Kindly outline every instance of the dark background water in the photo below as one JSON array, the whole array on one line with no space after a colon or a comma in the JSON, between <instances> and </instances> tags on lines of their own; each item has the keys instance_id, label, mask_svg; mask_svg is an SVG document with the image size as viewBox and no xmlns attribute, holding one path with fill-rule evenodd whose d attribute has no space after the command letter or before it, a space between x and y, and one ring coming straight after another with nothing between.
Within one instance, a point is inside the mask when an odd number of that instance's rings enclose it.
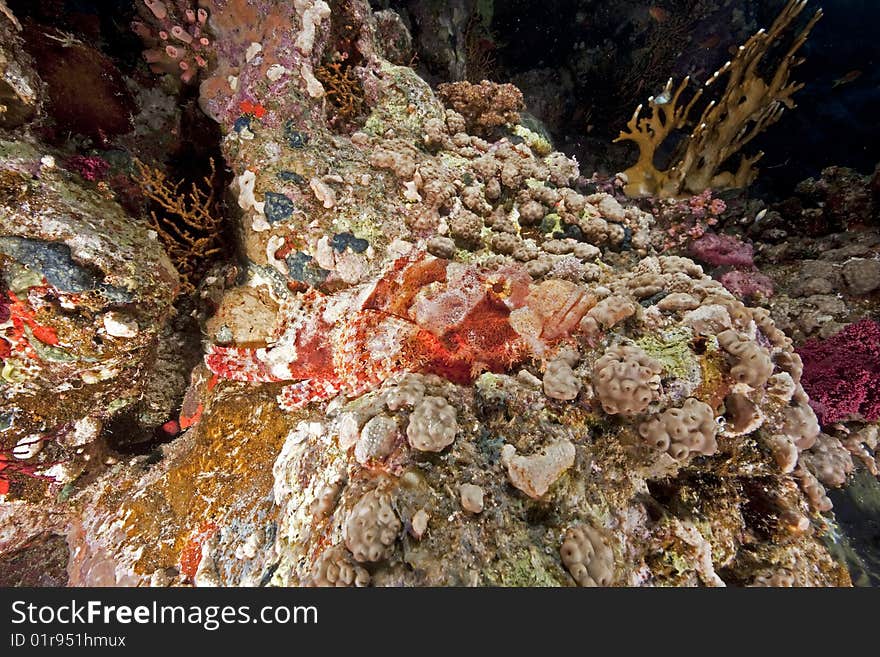
<instances>
[{"instance_id":1,"label":"dark background water","mask_svg":"<svg viewBox=\"0 0 880 657\"><path fill-rule=\"evenodd\" d=\"M800 179L816 175L819 169L832 164L853 167L867 174L880 160L880 39L878 33L880 22L880 3L875 0L833 0L822 4L825 13L804 48L805 62L796 72L797 79L806 85L796 96L799 107L761 137L757 145L767 153L763 167L767 173L764 183L769 188L788 188ZM834 80L842 78L850 71L861 71L861 75L853 82L834 86Z\"/></svg>"},{"instance_id":2,"label":"dark background water","mask_svg":"<svg viewBox=\"0 0 880 657\"><path fill-rule=\"evenodd\" d=\"M786 0L671 0L656 2L577 0L449 0L374 0L374 7L392 6L410 22L426 76L440 82L455 77L439 63L437 41L429 38L455 22L456 12L483 18L488 4L492 18L480 37L489 44L493 62L486 71L493 81L517 83L524 90L531 112L544 122L559 147L577 156L587 174L595 170L611 172L625 168L632 159L632 145L610 145L639 103L660 92L669 76L679 79L689 72L702 81L730 57L730 50L745 41L758 27L769 27ZM810 2L801 17L801 23L821 6L825 13L801 51L807 60L795 70L792 78L807 85L796 96L797 108L753 142L753 149L765 151L757 193L785 195L796 183L830 165L850 166L868 174L880 160L880 135L877 128L880 113L880 40L877 35L880 18L880 3L873 0L832 0L822 3ZM849 74L854 80L834 85Z\"/></svg>"}]
</instances>

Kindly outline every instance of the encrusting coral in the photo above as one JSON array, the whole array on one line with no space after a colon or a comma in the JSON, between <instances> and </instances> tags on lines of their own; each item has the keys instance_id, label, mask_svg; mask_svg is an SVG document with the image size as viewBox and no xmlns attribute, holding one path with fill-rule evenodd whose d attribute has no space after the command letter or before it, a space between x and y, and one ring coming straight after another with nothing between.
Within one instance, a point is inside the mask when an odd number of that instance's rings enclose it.
<instances>
[{"instance_id":1,"label":"encrusting coral","mask_svg":"<svg viewBox=\"0 0 880 657\"><path fill-rule=\"evenodd\" d=\"M400 522L390 503L390 498L387 494L371 491L362 497L351 510L345 525L345 542L357 562L373 562L388 558L400 527Z\"/></svg>"},{"instance_id":2,"label":"encrusting coral","mask_svg":"<svg viewBox=\"0 0 880 657\"><path fill-rule=\"evenodd\" d=\"M594 528L588 525L570 528L566 533L565 538L560 551L562 560L568 570L580 586L610 586L613 580L613 553L607 543L607 539Z\"/></svg>"},{"instance_id":3,"label":"encrusting coral","mask_svg":"<svg viewBox=\"0 0 880 657\"><path fill-rule=\"evenodd\" d=\"M595 364L594 387L606 413L613 414L631 414L643 412L656 397L660 381L661 364L650 357L638 347L624 345L610 348Z\"/></svg>"},{"instance_id":4,"label":"encrusting coral","mask_svg":"<svg viewBox=\"0 0 880 657\"><path fill-rule=\"evenodd\" d=\"M669 409L639 426L639 434L653 447L661 451L667 451L675 460L683 460L693 453L712 455L718 450L715 435L717 428L713 411L709 405L689 397L681 408Z\"/></svg>"},{"instance_id":5,"label":"encrusting coral","mask_svg":"<svg viewBox=\"0 0 880 657\"><path fill-rule=\"evenodd\" d=\"M677 197L698 194L705 190L745 187L757 176L754 165L763 154L758 153L750 157L743 154L735 171L724 170L725 165L762 131L779 120L785 108L794 108L792 97L803 85L789 81L791 69L802 61L795 55L822 14L820 9L796 35L774 70L767 75L761 72L764 61L806 6L806 0L790 0L769 29L759 31L740 47L734 56L704 84L707 89L719 79L727 77L726 87L719 98L709 103L675 152L666 169L658 168L654 161L661 147L672 135L686 130L691 123L691 113L705 91L701 88L686 102L683 95L689 83L687 76L675 87L671 77L662 92L648 99L649 116L642 117L643 106L639 105L629 122L616 141L634 141L639 147L639 160L624 172L627 182L623 190L630 196Z\"/></svg>"}]
</instances>

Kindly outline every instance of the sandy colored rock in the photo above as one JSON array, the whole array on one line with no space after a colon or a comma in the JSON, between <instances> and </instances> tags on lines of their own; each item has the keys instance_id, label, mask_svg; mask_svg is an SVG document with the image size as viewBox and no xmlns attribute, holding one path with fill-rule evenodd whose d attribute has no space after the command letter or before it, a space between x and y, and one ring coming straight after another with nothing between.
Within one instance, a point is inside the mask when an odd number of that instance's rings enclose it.
<instances>
[{"instance_id":1,"label":"sandy colored rock","mask_svg":"<svg viewBox=\"0 0 880 657\"><path fill-rule=\"evenodd\" d=\"M501 457L505 459L509 480L514 486L530 497L537 499L543 496L563 473L574 464L575 454L575 447L570 441L561 441L547 446L540 453L527 456L517 455L514 447L506 445Z\"/></svg>"}]
</instances>

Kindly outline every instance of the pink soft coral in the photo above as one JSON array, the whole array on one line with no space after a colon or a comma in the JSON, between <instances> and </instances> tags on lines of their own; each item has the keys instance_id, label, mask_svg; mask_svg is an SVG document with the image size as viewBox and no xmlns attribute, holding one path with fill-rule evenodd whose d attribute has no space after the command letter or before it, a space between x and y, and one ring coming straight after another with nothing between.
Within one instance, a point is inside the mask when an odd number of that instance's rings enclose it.
<instances>
[{"instance_id":1,"label":"pink soft coral","mask_svg":"<svg viewBox=\"0 0 880 657\"><path fill-rule=\"evenodd\" d=\"M824 340L810 340L797 350L803 361L804 367L802 383L810 397L811 403L821 423L828 424L851 418L859 418L869 421L880 420L880 323L865 319L850 325L832 337Z\"/></svg>"},{"instance_id":2,"label":"pink soft coral","mask_svg":"<svg viewBox=\"0 0 880 657\"><path fill-rule=\"evenodd\" d=\"M691 244L690 250L693 256L702 261L714 266L730 266L740 268L751 268L754 264L754 256L753 247L733 236L713 233L706 233Z\"/></svg>"},{"instance_id":3,"label":"pink soft coral","mask_svg":"<svg viewBox=\"0 0 880 657\"><path fill-rule=\"evenodd\" d=\"M720 277L720 281L728 291L743 300L760 298L769 299L774 293L774 287L772 279L756 271L733 270L725 273Z\"/></svg>"},{"instance_id":4,"label":"pink soft coral","mask_svg":"<svg viewBox=\"0 0 880 657\"><path fill-rule=\"evenodd\" d=\"M101 180L105 178L110 168L110 164L105 160L99 156L90 156L74 155L65 162L68 169L77 173L84 179L88 181L92 181Z\"/></svg>"}]
</instances>

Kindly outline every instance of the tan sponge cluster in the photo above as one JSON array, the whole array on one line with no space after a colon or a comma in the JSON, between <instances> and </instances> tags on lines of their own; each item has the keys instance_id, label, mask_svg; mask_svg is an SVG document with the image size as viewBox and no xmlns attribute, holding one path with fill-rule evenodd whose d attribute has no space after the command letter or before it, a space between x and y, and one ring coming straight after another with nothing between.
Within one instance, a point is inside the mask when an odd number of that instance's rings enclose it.
<instances>
[{"instance_id":1,"label":"tan sponge cluster","mask_svg":"<svg viewBox=\"0 0 880 657\"><path fill-rule=\"evenodd\" d=\"M673 458L680 461L687 459L693 453L712 455L718 450L715 436L717 428L712 409L709 405L694 398L688 398L681 408L671 408L658 415L654 416L640 425L638 430L643 439L652 446L662 451L666 451Z\"/></svg>"},{"instance_id":2,"label":"tan sponge cluster","mask_svg":"<svg viewBox=\"0 0 880 657\"><path fill-rule=\"evenodd\" d=\"M658 394L662 365L656 360L647 355L640 347L628 345L618 345L609 348L595 363L593 382L595 391L605 412L611 414L633 415L645 411Z\"/></svg>"},{"instance_id":3,"label":"tan sponge cluster","mask_svg":"<svg viewBox=\"0 0 880 657\"><path fill-rule=\"evenodd\" d=\"M614 555L612 550L604 536L596 529L588 525L581 525L569 529L566 533L560 552L561 559L566 568L579 586L587 587L608 586L612 584L613 576Z\"/></svg>"}]
</instances>

